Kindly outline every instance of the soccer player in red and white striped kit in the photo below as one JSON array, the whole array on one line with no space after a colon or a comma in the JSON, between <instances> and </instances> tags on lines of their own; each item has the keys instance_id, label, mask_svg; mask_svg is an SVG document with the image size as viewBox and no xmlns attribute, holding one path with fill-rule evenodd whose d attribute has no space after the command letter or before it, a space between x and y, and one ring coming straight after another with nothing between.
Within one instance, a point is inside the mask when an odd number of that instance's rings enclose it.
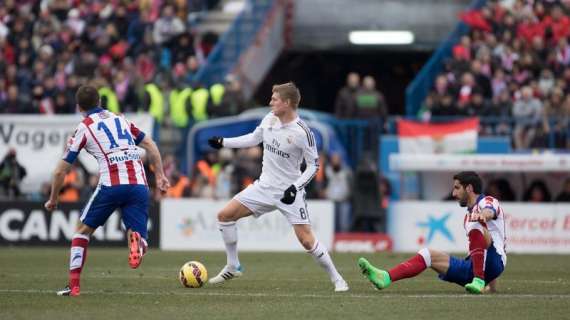
<instances>
[{"instance_id":1,"label":"soccer player in red and white striped kit","mask_svg":"<svg viewBox=\"0 0 570 320\"><path fill-rule=\"evenodd\" d=\"M123 222L127 230L129 246L129 266L134 269L139 266L147 249L147 230L149 195L148 186L142 160L142 150L136 147L144 148L155 170L156 185L164 193L170 185L164 173L160 153L155 143L132 123L121 115L117 115L99 107L100 99L97 89L91 86L81 86L76 93L76 103L84 118L69 141L63 159L59 161L55 170L49 199L44 206L50 212L57 207L59 194L66 174L70 170L80 151L84 149L98 160L100 174L98 186L81 212L80 221L71 242L69 273L69 284L56 294L63 296L78 296L80 292L80 275L85 262L90 236L98 227L103 225L111 214L117 209L121 209Z\"/></svg>"},{"instance_id":2,"label":"soccer player in red and white striped kit","mask_svg":"<svg viewBox=\"0 0 570 320\"><path fill-rule=\"evenodd\" d=\"M488 291L495 292L497 279L503 272L507 261L506 248L506 230L504 216L504 212L496 198L482 195L482 181L478 174L472 171L465 171L455 174L452 195L459 203L461 207L467 207L468 210L464 218L464 226L469 245L469 256L465 259L457 258L436 250L425 248L420 250L415 256L387 271L373 267L365 258L358 259L358 264L363 273L377 289L385 289L393 282L403 279L414 277L421 273L429 267L438 273L440 279L464 286L469 293L478 294Z\"/></svg>"}]
</instances>

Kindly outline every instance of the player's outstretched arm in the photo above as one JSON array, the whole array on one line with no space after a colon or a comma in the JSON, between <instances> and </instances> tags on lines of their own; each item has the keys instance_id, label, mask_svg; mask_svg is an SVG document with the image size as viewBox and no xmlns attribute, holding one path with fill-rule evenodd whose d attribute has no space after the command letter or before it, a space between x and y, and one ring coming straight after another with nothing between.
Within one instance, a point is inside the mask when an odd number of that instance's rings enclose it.
<instances>
[{"instance_id":1,"label":"player's outstretched arm","mask_svg":"<svg viewBox=\"0 0 570 320\"><path fill-rule=\"evenodd\" d=\"M494 211L487 208L485 208L479 213L472 213L470 216L469 220L473 222L486 222L494 218L495 217L495 213Z\"/></svg>"},{"instance_id":2,"label":"player's outstretched arm","mask_svg":"<svg viewBox=\"0 0 570 320\"><path fill-rule=\"evenodd\" d=\"M262 129L258 126L253 132L248 134L236 137L230 138L224 138L217 136L211 137L208 141L209 145L214 148L219 149L223 147L232 148L246 148L256 146L263 141Z\"/></svg>"},{"instance_id":3,"label":"player's outstretched arm","mask_svg":"<svg viewBox=\"0 0 570 320\"><path fill-rule=\"evenodd\" d=\"M167 191L170 186L170 184L164 172L163 167L161 156L157 146L153 140L146 135L139 145L141 147L146 151L149 157L150 162L154 166L155 170L156 183L159 190L163 193Z\"/></svg>"},{"instance_id":4,"label":"player's outstretched arm","mask_svg":"<svg viewBox=\"0 0 570 320\"><path fill-rule=\"evenodd\" d=\"M48 211L53 211L57 207L58 201L58 197L62 188L66 174L70 171L72 165L66 161L60 159L53 174L53 178L52 183L50 196L48 200L44 206Z\"/></svg>"}]
</instances>

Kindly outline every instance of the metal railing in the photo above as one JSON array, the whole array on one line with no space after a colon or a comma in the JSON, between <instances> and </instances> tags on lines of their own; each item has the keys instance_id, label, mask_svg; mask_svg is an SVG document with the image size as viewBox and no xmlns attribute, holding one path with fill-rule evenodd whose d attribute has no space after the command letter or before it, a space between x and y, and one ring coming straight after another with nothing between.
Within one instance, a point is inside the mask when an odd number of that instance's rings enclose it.
<instances>
[{"instance_id":1,"label":"metal railing","mask_svg":"<svg viewBox=\"0 0 570 320\"><path fill-rule=\"evenodd\" d=\"M220 39L208 57L206 63L198 71L193 80L194 83L209 86L215 83L223 82L225 77L238 61L241 55L253 42L257 33L270 9L274 6L275 0L251 0L247 2L244 10L238 15L229 28Z\"/></svg>"}]
</instances>

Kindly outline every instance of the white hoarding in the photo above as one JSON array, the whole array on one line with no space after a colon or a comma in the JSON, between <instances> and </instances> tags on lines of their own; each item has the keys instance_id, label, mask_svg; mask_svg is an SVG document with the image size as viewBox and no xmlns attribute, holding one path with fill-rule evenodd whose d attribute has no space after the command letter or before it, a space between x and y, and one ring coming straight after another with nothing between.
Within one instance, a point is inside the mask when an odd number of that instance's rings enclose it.
<instances>
[{"instance_id":1,"label":"white hoarding","mask_svg":"<svg viewBox=\"0 0 570 320\"><path fill-rule=\"evenodd\" d=\"M161 220L160 245L163 250L224 250L224 244L217 223L217 214L227 201L219 201L203 199L166 199L161 202ZM280 212L274 211L258 218L248 217L238 221L238 250L243 251L304 251L297 239L290 224ZM333 203L328 201L308 201L308 209L312 227L319 241L332 249L334 231L334 216Z\"/></svg>"},{"instance_id":2,"label":"white hoarding","mask_svg":"<svg viewBox=\"0 0 570 320\"><path fill-rule=\"evenodd\" d=\"M438 202L404 201L395 203L389 209L389 234L393 240L394 251L405 252L413 252L425 247L451 252L467 252L467 240L463 226L463 219L467 209L461 207L455 202ZM526 253L570 253L570 204L502 203L506 220L507 252Z\"/></svg>"},{"instance_id":3,"label":"white hoarding","mask_svg":"<svg viewBox=\"0 0 570 320\"><path fill-rule=\"evenodd\" d=\"M0 119L0 162L9 149L14 148L17 153L17 160L28 172L22 183L21 188L23 192L38 192L43 182L51 182L52 172L58 162L62 157L67 142L83 117L78 114L73 115L59 115L55 116L45 115L3 115ZM132 121L146 134L152 134L153 120L150 115L134 114L127 114L127 118ZM78 159L90 172L97 173L97 164L96 159L82 151Z\"/></svg>"},{"instance_id":4,"label":"white hoarding","mask_svg":"<svg viewBox=\"0 0 570 320\"><path fill-rule=\"evenodd\" d=\"M414 154L394 153L389 156L390 170L399 171L424 171L453 172L463 170L469 170L491 172L539 172L554 171L565 172L570 170L570 155L566 154Z\"/></svg>"}]
</instances>

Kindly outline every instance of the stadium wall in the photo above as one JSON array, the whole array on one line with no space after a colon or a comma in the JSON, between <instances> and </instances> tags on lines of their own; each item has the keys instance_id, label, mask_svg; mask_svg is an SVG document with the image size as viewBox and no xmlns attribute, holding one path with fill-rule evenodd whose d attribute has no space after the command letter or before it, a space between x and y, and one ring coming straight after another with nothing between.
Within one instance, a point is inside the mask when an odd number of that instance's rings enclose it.
<instances>
[{"instance_id":1,"label":"stadium wall","mask_svg":"<svg viewBox=\"0 0 570 320\"><path fill-rule=\"evenodd\" d=\"M160 248L166 250L203 250L224 251L224 246L217 223L217 213L226 204L226 200L220 201L205 199L166 199L161 202L161 213ZM282 215L276 212L272 212L257 219L251 218L238 221L238 235L240 251L305 251L299 243L290 225ZM315 201L307 201L308 210L312 228L320 242L331 248L333 244L334 228L333 203L329 201Z\"/></svg>"},{"instance_id":2,"label":"stadium wall","mask_svg":"<svg viewBox=\"0 0 570 320\"><path fill-rule=\"evenodd\" d=\"M56 117L39 117L35 115L1 115L0 120L0 157L2 157L12 148L16 150L18 162L27 170L27 174L22 183L21 188L24 193L38 192L42 183L51 181L52 173L63 154L68 141L73 135L75 130L82 119L80 114L60 115ZM136 124L138 128L149 135L153 133L154 123L152 116L148 114L126 114L127 119ZM85 152L79 154L79 162L91 173L96 173L98 169L97 161Z\"/></svg>"},{"instance_id":3,"label":"stadium wall","mask_svg":"<svg viewBox=\"0 0 570 320\"><path fill-rule=\"evenodd\" d=\"M58 209L51 213L46 212L43 206L43 202L13 201L0 202L0 246L69 246L70 242L75 231L83 203L60 204ZM105 225L97 230L90 241L90 245L107 247L114 246L125 247L127 242L124 226L121 222L119 214L116 210L110 217ZM159 241L160 220L158 203L153 203L149 209L149 222L148 227L149 233L148 244L152 247L158 247Z\"/></svg>"},{"instance_id":4,"label":"stadium wall","mask_svg":"<svg viewBox=\"0 0 570 320\"><path fill-rule=\"evenodd\" d=\"M422 201L403 201L392 203L388 215L388 233L392 237L394 252L413 252L425 247L451 252L466 252L468 247L463 222L466 210L454 202ZM501 204L505 213L507 244L507 253L541 253L570 254L570 204L539 204L508 202Z\"/></svg>"}]
</instances>

